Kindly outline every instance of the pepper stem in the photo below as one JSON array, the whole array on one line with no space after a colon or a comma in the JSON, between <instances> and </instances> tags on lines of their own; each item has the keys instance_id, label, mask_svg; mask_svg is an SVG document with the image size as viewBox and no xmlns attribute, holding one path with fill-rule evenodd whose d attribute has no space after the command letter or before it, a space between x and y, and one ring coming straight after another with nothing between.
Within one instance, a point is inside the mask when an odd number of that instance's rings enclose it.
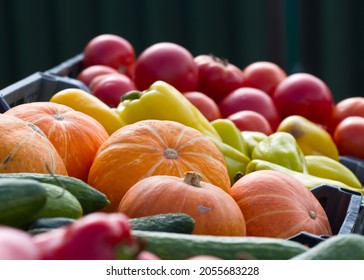
<instances>
[{"instance_id":1,"label":"pepper stem","mask_svg":"<svg viewBox=\"0 0 364 280\"><path fill-rule=\"evenodd\" d=\"M200 182L202 178L202 177L198 172L192 171L187 171L184 175L184 182L192 186L199 187L201 187Z\"/></svg>"},{"instance_id":2,"label":"pepper stem","mask_svg":"<svg viewBox=\"0 0 364 280\"><path fill-rule=\"evenodd\" d=\"M121 101L130 100L135 100L140 98L142 94L142 92L141 91L133 90L131 91L130 91L126 93L121 97Z\"/></svg>"}]
</instances>

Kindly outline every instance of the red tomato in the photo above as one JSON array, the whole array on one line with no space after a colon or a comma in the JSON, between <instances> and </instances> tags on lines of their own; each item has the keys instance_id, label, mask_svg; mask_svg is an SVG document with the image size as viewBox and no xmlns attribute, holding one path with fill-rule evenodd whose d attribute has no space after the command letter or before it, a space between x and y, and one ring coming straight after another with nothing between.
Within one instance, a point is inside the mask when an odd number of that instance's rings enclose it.
<instances>
[{"instance_id":1,"label":"red tomato","mask_svg":"<svg viewBox=\"0 0 364 280\"><path fill-rule=\"evenodd\" d=\"M334 108L329 124L329 132L333 132L338 123L347 117L352 116L359 116L364 117L364 97L350 97L345 99L344 99L337 103Z\"/></svg>"},{"instance_id":2,"label":"red tomato","mask_svg":"<svg viewBox=\"0 0 364 280\"><path fill-rule=\"evenodd\" d=\"M121 73L113 73L109 74L98 76L93 79L90 84L90 88L93 94L109 106L115 109L121 101L121 97L126 93L132 90L136 90L137 89L134 83L128 76Z\"/></svg>"},{"instance_id":3,"label":"red tomato","mask_svg":"<svg viewBox=\"0 0 364 280\"><path fill-rule=\"evenodd\" d=\"M276 64L271 62L265 61L258 61L250 64L243 69L244 79L244 87L251 87L260 89L272 96L275 89L277 85L287 77L286 72Z\"/></svg>"},{"instance_id":4,"label":"red tomato","mask_svg":"<svg viewBox=\"0 0 364 280\"><path fill-rule=\"evenodd\" d=\"M178 44L167 42L159 42L147 48L140 54L135 63L134 68L134 81L139 90L146 90L154 82L158 80L162 80L170 84L180 91L182 92L193 91L197 89L198 77L198 70L191 53L186 49Z\"/></svg>"},{"instance_id":5,"label":"red tomato","mask_svg":"<svg viewBox=\"0 0 364 280\"><path fill-rule=\"evenodd\" d=\"M93 65L84 69L77 75L76 79L80 80L81 81L87 86L89 86L92 80L97 76L104 75L104 74L117 73L117 70L108 66L104 65Z\"/></svg>"},{"instance_id":6,"label":"red tomato","mask_svg":"<svg viewBox=\"0 0 364 280\"><path fill-rule=\"evenodd\" d=\"M117 35L111 34L103 34L95 37L87 43L84 49L83 54L84 52L83 64L84 68L88 67L92 65L106 65L116 69L121 73L123 73L127 71L129 67L131 67L135 60L135 52L133 47L130 42L123 38Z\"/></svg>"},{"instance_id":7,"label":"red tomato","mask_svg":"<svg viewBox=\"0 0 364 280\"><path fill-rule=\"evenodd\" d=\"M227 117L229 119L234 122L237 127L242 131L256 131L261 132L267 135L273 134L272 133L272 129L269 123L265 117L261 114L255 111L247 110L243 110L245 111L240 111L233 114Z\"/></svg>"},{"instance_id":8,"label":"red tomato","mask_svg":"<svg viewBox=\"0 0 364 280\"><path fill-rule=\"evenodd\" d=\"M347 155L354 156L359 158L364 159L364 117L354 116L349 116L340 122L336 127L333 137L336 144L338 148L340 155Z\"/></svg>"},{"instance_id":9,"label":"red tomato","mask_svg":"<svg viewBox=\"0 0 364 280\"><path fill-rule=\"evenodd\" d=\"M315 76L307 73L297 73L288 76L278 85L273 94L273 99L282 117L284 118L290 115L300 115L314 122L322 124L327 124L334 108L334 102L332 94L329 88L322 80Z\"/></svg>"},{"instance_id":10,"label":"red tomato","mask_svg":"<svg viewBox=\"0 0 364 280\"><path fill-rule=\"evenodd\" d=\"M217 102L221 100L228 94L232 91L242 86L243 86L243 72L236 66L232 64L227 61L211 55L200 55L195 57L195 61L197 65L199 73L199 79L198 90L208 95Z\"/></svg>"},{"instance_id":11,"label":"red tomato","mask_svg":"<svg viewBox=\"0 0 364 280\"><path fill-rule=\"evenodd\" d=\"M193 92L185 92L184 95L193 105L199 109L202 114L206 117L208 121L212 121L221 118L221 115L220 110L218 106L214 100L205 94L201 92L195 91L191 91Z\"/></svg>"},{"instance_id":12,"label":"red tomato","mask_svg":"<svg viewBox=\"0 0 364 280\"><path fill-rule=\"evenodd\" d=\"M253 88L247 87L242 87L233 91L218 103L222 116L223 117L227 117L239 111L248 110L256 111L264 116L268 121L273 131L275 131L281 119L279 114L271 97L266 93L261 90Z\"/></svg>"}]
</instances>

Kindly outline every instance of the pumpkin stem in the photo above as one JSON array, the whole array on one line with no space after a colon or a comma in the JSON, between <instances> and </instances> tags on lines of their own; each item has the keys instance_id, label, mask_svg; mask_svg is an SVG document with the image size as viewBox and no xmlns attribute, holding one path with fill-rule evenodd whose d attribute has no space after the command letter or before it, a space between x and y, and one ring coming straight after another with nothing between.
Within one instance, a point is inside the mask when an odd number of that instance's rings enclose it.
<instances>
[{"instance_id":1,"label":"pumpkin stem","mask_svg":"<svg viewBox=\"0 0 364 280\"><path fill-rule=\"evenodd\" d=\"M201 187L200 182L202 178L202 177L198 172L192 171L187 171L184 175L184 182L190 185L197 187Z\"/></svg>"}]
</instances>

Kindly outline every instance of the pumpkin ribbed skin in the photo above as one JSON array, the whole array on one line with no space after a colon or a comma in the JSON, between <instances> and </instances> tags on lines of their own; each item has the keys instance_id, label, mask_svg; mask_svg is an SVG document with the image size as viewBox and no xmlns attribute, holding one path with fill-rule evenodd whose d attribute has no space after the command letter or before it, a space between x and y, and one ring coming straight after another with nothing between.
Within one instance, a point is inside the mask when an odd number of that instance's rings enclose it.
<instances>
[{"instance_id":1,"label":"pumpkin ribbed skin","mask_svg":"<svg viewBox=\"0 0 364 280\"><path fill-rule=\"evenodd\" d=\"M44 133L54 146L63 160L67 169L68 175L82 180L87 182L88 172L93 160L94 156L100 146L109 136L103 126L90 116L64 105L51 102L33 102L19 105L8 110L5 114L15 116L33 124L39 127Z\"/></svg>"},{"instance_id":2,"label":"pumpkin ribbed skin","mask_svg":"<svg viewBox=\"0 0 364 280\"><path fill-rule=\"evenodd\" d=\"M89 174L88 183L106 195L110 201L110 205L106 207L104 211L116 211L120 201L128 189L140 180L153 175L168 175L182 177L186 171L196 171L202 175L202 180L219 187L226 192L230 192L230 182L223 156L216 146L207 137L197 130L173 121L163 120L146 120L125 126L116 131L101 146L96 155Z\"/></svg>"},{"instance_id":3,"label":"pumpkin ribbed skin","mask_svg":"<svg viewBox=\"0 0 364 280\"><path fill-rule=\"evenodd\" d=\"M183 213L187 214L193 218L195 223L193 234L213 235L224 236L246 236L246 229L244 217L239 207L232 197L221 189L211 184L201 181L196 186L181 178L175 176L161 175L156 175L144 179L138 182L129 189L121 201L119 206L118 211L125 214L129 217L134 218L167 213Z\"/></svg>"},{"instance_id":4,"label":"pumpkin ribbed skin","mask_svg":"<svg viewBox=\"0 0 364 280\"><path fill-rule=\"evenodd\" d=\"M67 171L64 163L57 151L51 143L39 128L20 119L10 115L0 114L0 173L17 173L22 172L37 173L41 173L45 174L51 172L55 174L67 175Z\"/></svg>"},{"instance_id":5,"label":"pumpkin ribbed skin","mask_svg":"<svg viewBox=\"0 0 364 280\"><path fill-rule=\"evenodd\" d=\"M231 195L235 200L239 206L245 217L248 236L257 236L283 238L288 238L303 231L318 235L330 235L332 234L329 222L326 214L322 206L313 194L303 185L298 181L285 174L276 171L268 170L261 170L246 175L239 179L231 188Z\"/></svg>"}]
</instances>

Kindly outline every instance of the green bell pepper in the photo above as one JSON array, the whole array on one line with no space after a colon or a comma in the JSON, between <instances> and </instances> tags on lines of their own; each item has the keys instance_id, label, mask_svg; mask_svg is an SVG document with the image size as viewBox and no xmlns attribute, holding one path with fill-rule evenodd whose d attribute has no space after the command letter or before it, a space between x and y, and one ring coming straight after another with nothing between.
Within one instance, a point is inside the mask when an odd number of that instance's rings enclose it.
<instances>
[{"instance_id":1,"label":"green bell pepper","mask_svg":"<svg viewBox=\"0 0 364 280\"><path fill-rule=\"evenodd\" d=\"M247 147L247 154L250 159L251 157L251 155L253 150L257 144L266 138L267 138L267 135L261 132L255 131L242 131L241 133L243 140L245 143Z\"/></svg>"},{"instance_id":2,"label":"green bell pepper","mask_svg":"<svg viewBox=\"0 0 364 280\"><path fill-rule=\"evenodd\" d=\"M245 143L240 131L233 121L226 119L220 118L222 119L217 119L211 122L212 126L215 128L223 142L229 145L245 155L249 154L248 153L248 148L246 143Z\"/></svg>"},{"instance_id":3,"label":"green bell pepper","mask_svg":"<svg viewBox=\"0 0 364 280\"><path fill-rule=\"evenodd\" d=\"M242 176L246 174L246 170L248 163L249 165L250 160L247 156L236 149L227 144L215 139L211 137L209 137L211 141L215 143L215 144L221 152L225 160L228 172L230 178L231 186L238 179Z\"/></svg>"},{"instance_id":4,"label":"green bell pepper","mask_svg":"<svg viewBox=\"0 0 364 280\"><path fill-rule=\"evenodd\" d=\"M295 139L290 133L284 132L275 132L264 139L258 143L255 147L252 152L252 160L257 159L263 160L277 164L285 167L292 170L300 172L307 173L307 168L305 158L303 153L297 143Z\"/></svg>"}]
</instances>

